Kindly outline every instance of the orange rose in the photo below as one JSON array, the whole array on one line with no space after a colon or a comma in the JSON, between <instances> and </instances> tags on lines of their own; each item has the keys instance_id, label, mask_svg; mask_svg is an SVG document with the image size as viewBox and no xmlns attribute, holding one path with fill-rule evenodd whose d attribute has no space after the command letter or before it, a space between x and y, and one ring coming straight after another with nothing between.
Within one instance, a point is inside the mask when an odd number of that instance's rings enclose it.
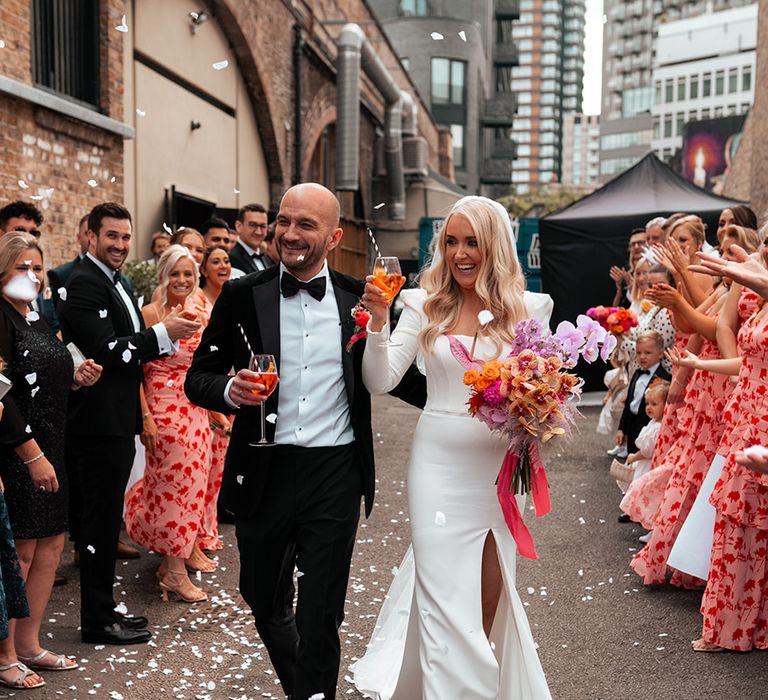
<instances>
[{"instance_id":1,"label":"orange rose","mask_svg":"<svg viewBox=\"0 0 768 700\"><path fill-rule=\"evenodd\" d=\"M474 382L474 387L478 392L482 392L486 389L493 383L494 379L489 379L481 375L475 383Z\"/></svg>"},{"instance_id":2,"label":"orange rose","mask_svg":"<svg viewBox=\"0 0 768 700\"><path fill-rule=\"evenodd\" d=\"M485 363L481 373L482 377L491 381L493 381L500 378L503 365L499 362L494 360Z\"/></svg>"},{"instance_id":3,"label":"orange rose","mask_svg":"<svg viewBox=\"0 0 768 700\"><path fill-rule=\"evenodd\" d=\"M480 377L480 373L475 370L468 370L464 375L464 384L469 386L473 385L477 382Z\"/></svg>"}]
</instances>

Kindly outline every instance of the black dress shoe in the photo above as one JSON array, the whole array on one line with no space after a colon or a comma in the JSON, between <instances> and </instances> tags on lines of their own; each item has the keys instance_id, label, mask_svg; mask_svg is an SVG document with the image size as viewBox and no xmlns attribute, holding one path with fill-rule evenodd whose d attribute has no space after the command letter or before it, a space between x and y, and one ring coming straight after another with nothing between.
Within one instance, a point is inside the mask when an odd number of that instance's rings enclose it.
<instances>
[{"instance_id":1,"label":"black dress shoe","mask_svg":"<svg viewBox=\"0 0 768 700\"><path fill-rule=\"evenodd\" d=\"M148 642L152 636L150 632L145 629L129 629L117 622L110 625L95 629L83 628L81 632L82 643L97 644L127 645L134 644L140 644Z\"/></svg>"},{"instance_id":2,"label":"black dress shoe","mask_svg":"<svg viewBox=\"0 0 768 700\"><path fill-rule=\"evenodd\" d=\"M627 523L632 522L630 517L628 514L624 513L620 515L619 515L617 519L619 523Z\"/></svg>"},{"instance_id":3,"label":"black dress shoe","mask_svg":"<svg viewBox=\"0 0 768 700\"><path fill-rule=\"evenodd\" d=\"M148 625L148 618L141 616L127 616L119 613L115 613L120 624L127 629L136 630L145 629Z\"/></svg>"}]
</instances>

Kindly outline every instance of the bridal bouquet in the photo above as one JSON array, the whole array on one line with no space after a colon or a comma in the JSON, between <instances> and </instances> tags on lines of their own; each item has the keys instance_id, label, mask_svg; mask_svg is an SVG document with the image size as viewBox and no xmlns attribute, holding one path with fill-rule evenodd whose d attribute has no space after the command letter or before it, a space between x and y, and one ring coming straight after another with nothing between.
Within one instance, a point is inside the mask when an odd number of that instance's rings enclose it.
<instances>
[{"instance_id":1,"label":"bridal bouquet","mask_svg":"<svg viewBox=\"0 0 768 700\"><path fill-rule=\"evenodd\" d=\"M457 338L449 338L453 354L465 368L464 383L470 387L469 413L487 425L491 431L503 436L510 442L497 481L497 494L506 521L522 555L533 559L537 557L532 537L524 523L515 499L516 494L531 494L537 516L545 515L551 509L546 475L539 448L554 439L566 437L578 414L576 406L581 393L582 380L569 370L575 367L580 357L591 363L599 357L606 360L616 347L616 338L596 321L580 314L576 326L567 321L561 322L554 334L536 320L527 320L517 324L510 354L501 360L476 361Z\"/></svg>"},{"instance_id":2,"label":"bridal bouquet","mask_svg":"<svg viewBox=\"0 0 768 700\"><path fill-rule=\"evenodd\" d=\"M638 325L638 320L636 315L632 310L621 307L608 307L600 305L600 306L589 308L586 313L588 317L598 322L602 328L617 335L622 335Z\"/></svg>"}]
</instances>

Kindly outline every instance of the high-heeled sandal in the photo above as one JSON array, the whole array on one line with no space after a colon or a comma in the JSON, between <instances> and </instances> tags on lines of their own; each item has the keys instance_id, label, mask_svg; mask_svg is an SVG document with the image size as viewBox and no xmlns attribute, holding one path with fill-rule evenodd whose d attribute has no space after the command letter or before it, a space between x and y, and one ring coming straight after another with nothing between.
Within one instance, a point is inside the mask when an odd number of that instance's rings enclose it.
<instances>
[{"instance_id":1,"label":"high-heeled sandal","mask_svg":"<svg viewBox=\"0 0 768 700\"><path fill-rule=\"evenodd\" d=\"M158 581L162 592L162 600L167 603L169 599L169 593L172 593L182 601L188 603L196 603L206 601L208 598L207 594L193 584L185 572L179 572L167 571L165 575Z\"/></svg>"},{"instance_id":2,"label":"high-heeled sandal","mask_svg":"<svg viewBox=\"0 0 768 700\"><path fill-rule=\"evenodd\" d=\"M218 562L209 558L203 554L201 550L196 547L192 552L189 558L185 560L185 566L188 571L194 573L199 571L203 573L211 573L218 568Z\"/></svg>"}]
</instances>

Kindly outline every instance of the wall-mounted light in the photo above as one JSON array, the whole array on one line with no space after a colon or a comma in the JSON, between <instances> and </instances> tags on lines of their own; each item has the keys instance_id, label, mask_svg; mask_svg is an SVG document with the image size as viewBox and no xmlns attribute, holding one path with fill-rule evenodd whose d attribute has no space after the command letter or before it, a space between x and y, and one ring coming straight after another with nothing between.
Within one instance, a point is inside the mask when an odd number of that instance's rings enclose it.
<instances>
[{"instance_id":1,"label":"wall-mounted light","mask_svg":"<svg viewBox=\"0 0 768 700\"><path fill-rule=\"evenodd\" d=\"M192 120L190 123L190 130L193 131L201 128L201 122L198 120Z\"/></svg>"},{"instance_id":2,"label":"wall-mounted light","mask_svg":"<svg viewBox=\"0 0 768 700\"><path fill-rule=\"evenodd\" d=\"M207 11L203 10L197 11L192 11L188 13L190 20L190 29L192 34L196 34L198 27L209 19L209 15Z\"/></svg>"}]
</instances>

